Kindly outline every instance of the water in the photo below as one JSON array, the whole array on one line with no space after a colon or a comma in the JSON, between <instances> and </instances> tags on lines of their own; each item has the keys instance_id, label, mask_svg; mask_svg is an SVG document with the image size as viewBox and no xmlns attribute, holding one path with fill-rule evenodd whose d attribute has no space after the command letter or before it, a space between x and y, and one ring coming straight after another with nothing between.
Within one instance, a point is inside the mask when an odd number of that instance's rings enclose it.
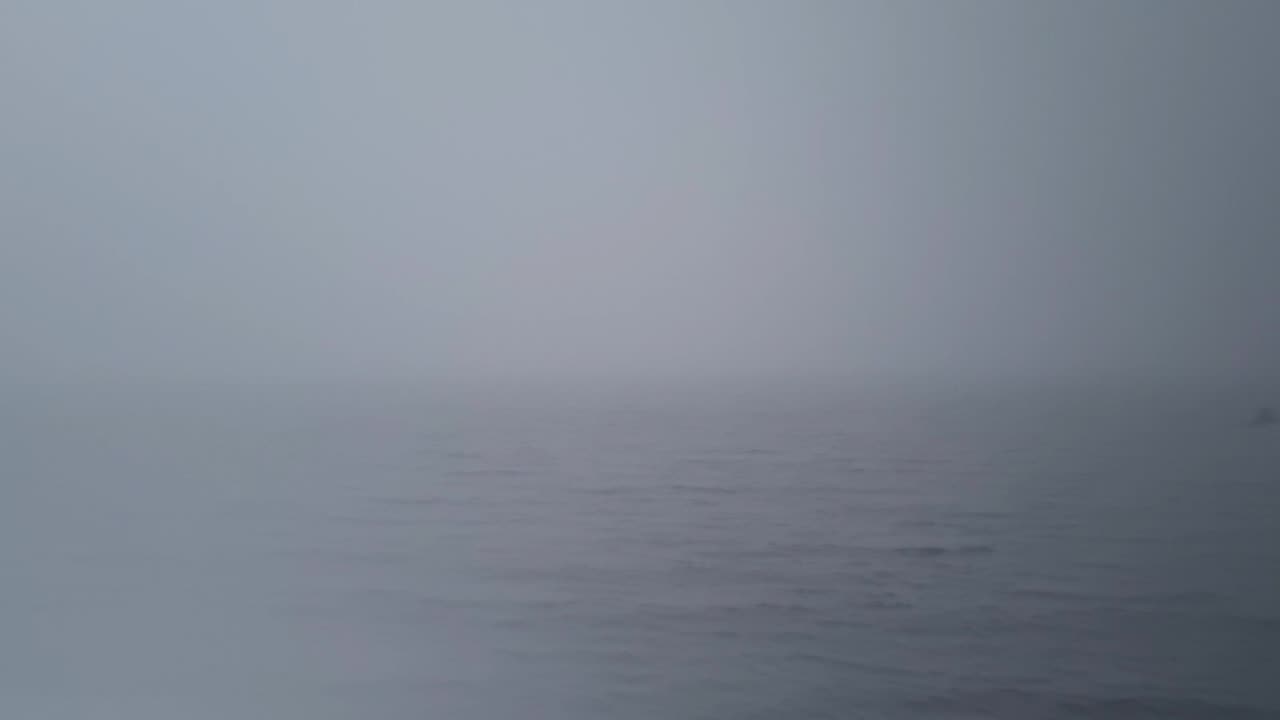
<instances>
[{"instance_id":1,"label":"water","mask_svg":"<svg viewBox=\"0 0 1280 720\"><path fill-rule=\"evenodd\" d=\"M1011 718L1280 718L1280 433L1244 427L1259 398L1243 393L1152 390L665 387L600 390L513 389L430 391L407 386L10 390L1 412L0 716L16 718Z\"/></svg>"}]
</instances>

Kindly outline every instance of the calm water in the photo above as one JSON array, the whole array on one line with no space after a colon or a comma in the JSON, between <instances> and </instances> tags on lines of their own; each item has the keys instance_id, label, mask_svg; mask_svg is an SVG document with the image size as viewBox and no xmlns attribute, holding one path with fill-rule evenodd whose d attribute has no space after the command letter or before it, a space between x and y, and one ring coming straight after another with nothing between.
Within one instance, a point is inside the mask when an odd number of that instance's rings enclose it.
<instances>
[{"instance_id":1,"label":"calm water","mask_svg":"<svg viewBox=\"0 0 1280 720\"><path fill-rule=\"evenodd\" d=\"M0 716L7 718L360 718L624 718L1280 718L1280 432L1243 427L1260 400L1245 393L1019 389L918 390L693 388L431 392L405 387L10 391L0 412L0 570Z\"/></svg>"}]
</instances>

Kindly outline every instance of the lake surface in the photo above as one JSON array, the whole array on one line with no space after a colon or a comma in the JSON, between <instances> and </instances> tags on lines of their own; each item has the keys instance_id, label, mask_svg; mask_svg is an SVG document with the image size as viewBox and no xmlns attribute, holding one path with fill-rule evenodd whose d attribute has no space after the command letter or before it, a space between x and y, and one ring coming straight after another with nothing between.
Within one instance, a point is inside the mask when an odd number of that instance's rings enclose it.
<instances>
[{"instance_id":1,"label":"lake surface","mask_svg":"<svg viewBox=\"0 0 1280 720\"><path fill-rule=\"evenodd\" d=\"M410 386L335 386L10 389L0 410L0 717L112 719L693 718L1280 718L1280 430L1245 427L1261 398L1246 392L1159 389L666 386L600 389L504 388L434 391Z\"/></svg>"}]
</instances>

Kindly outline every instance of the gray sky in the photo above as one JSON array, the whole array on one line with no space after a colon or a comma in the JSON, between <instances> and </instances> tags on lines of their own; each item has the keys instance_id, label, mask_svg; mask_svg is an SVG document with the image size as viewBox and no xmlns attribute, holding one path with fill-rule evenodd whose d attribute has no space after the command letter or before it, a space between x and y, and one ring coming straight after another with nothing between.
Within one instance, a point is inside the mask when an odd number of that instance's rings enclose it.
<instances>
[{"instance_id":1,"label":"gray sky","mask_svg":"<svg viewBox=\"0 0 1280 720\"><path fill-rule=\"evenodd\" d=\"M20 378L183 377L423 377L471 374L829 373L897 368L927 373L1280 371L1280 3L1234 1L910 2L586 1L424 3L408 0L7 0L0 7L0 374Z\"/></svg>"}]
</instances>

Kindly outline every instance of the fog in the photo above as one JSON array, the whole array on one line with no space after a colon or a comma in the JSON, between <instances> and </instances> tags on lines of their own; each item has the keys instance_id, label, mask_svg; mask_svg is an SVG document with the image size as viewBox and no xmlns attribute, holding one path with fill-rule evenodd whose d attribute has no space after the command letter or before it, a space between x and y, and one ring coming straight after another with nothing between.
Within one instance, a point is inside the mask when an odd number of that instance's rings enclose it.
<instances>
[{"instance_id":1,"label":"fog","mask_svg":"<svg viewBox=\"0 0 1280 720\"><path fill-rule=\"evenodd\" d=\"M471 3L121 0L117 2L7 0L0 9L0 376L23 380L175 378L402 378L510 376L813 375L893 370L924 373L1265 374L1279 368L1280 162L1279 4L1271 2L611 2Z\"/></svg>"},{"instance_id":2,"label":"fog","mask_svg":"<svg viewBox=\"0 0 1280 720\"><path fill-rule=\"evenodd\" d=\"M39 720L92 718L455 719L931 718L1280 718L1280 526L1275 521L1280 458L1273 412L1280 370L1280 1L1211 0L0 0L0 569L0 717Z\"/></svg>"}]
</instances>

